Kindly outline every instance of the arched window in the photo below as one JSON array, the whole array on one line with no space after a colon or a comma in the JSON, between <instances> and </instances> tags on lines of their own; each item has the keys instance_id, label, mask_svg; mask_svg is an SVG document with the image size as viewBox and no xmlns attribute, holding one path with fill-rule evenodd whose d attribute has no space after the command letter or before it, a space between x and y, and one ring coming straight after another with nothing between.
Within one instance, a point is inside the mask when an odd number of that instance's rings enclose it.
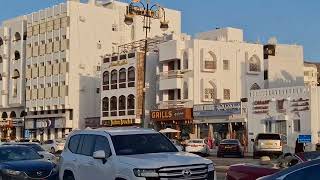
<instances>
[{"instance_id":1,"label":"arched window","mask_svg":"<svg viewBox=\"0 0 320 180\"><path fill-rule=\"evenodd\" d=\"M3 44L3 40L0 36L0 48Z\"/></svg>"},{"instance_id":2,"label":"arched window","mask_svg":"<svg viewBox=\"0 0 320 180\"><path fill-rule=\"evenodd\" d=\"M119 88L126 88L126 70L127 69L123 68L119 70Z\"/></svg>"},{"instance_id":3,"label":"arched window","mask_svg":"<svg viewBox=\"0 0 320 180\"><path fill-rule=\"evenodd\" d=\"M204 100L207 101L212 101L217 99L217 90L216 86L214 82L210 80L209 83L210 85L204 88Z\"/></svg>"},{"instance_id":4,"label":"arched window","mask_svg":"<svg viewBox=\"0 0 320 180\"><path fill-rule=\"evenodd\" d=\"M3 59L1 55L0 56L0 63L3 63Z\"/></svg>"},{"instance_id":5,"label":"arched window","mask_svg":"<svg viewBox=\"0 0 320 180\"><path fill-rule=\"evenodd\" d=\"M21 36L19 32L16 32L14 36L14 41L20 41L21 40Z\"/></svg>"},{"instance_id":6,"label":"arched window","mask_svg":"<svg viewBox=\"0 0 320 180\"><path fill-rule=\"evenodd\" d=\"M20 53L19 51L15 51L14 54L14 58L15 60L19 60L21 58Z\"/></svg>"},{"instance_id":7,"label":"arched window","mask_svg":"<svg viewBox=\"0 0 320 180\"><path fill-rule=\"evenodd\" d=\"M16 118L16 113L13 111L11 112L9 117L12 118Z\"/></svg>"},{"instance_id":8,"label":"arched window","mask_svg":"<svg viewBox=\"0 0 320 180\"><path fill-rule=\"evenodd\" d=\"M119 97L119 116L124 116L125 115L126 103L126 97L122 95L122 96Z\"/></svg>"},{"instance_id":9,"label":"arched window","mask_svg":"<svg viewBox=\"0 0 320 180\"><path fill-rule=\"evenodd\" d=\"M102 101L102 105L103 117L108 117L109 115L109 98L108 97L104 97Z\"/></svg>"},{"instance_id":10,"label":"arched window","mask_svg":"<svg viewBox=\"0 0 320 180\"><path fill-rule=\"evenodd\" d=\"M112 70L111 73L111 89L117 89L118 77L118 75L116 74L118 74L117 71L118 70Z\"/></svg>"},{"instance_id":11,"label":"arched window","mask_svg":"<svg viewBox=\"0 0 320 180\"><path fill-rule=\"evenodd\" d=\"M103 74L103 90L109 90L110 81L109 72L110 71L105 71Z\"/></svg>"},{"instance_id":12,"label":"arched window","mask_svg":"<svg viewBox=\"0 0 320 180\"><path fill-rule=\"evenodd\" d=\"M129 67L128 70L128 87L135 87L135 68L133 67Z\"/></svg>"},{"instance_id":13,"label":"arched window","mask_svg":"<svg viewBox=\"0 0 320 180\"><path fill-rule=\"evenodd\" d=\"M257 90L261 89L260 86L256 83L254 83L250 88L250 90Z\"/></svg>"},{"instance_id":14,"label":"arched window","mask_svg":"<svg viewBox=\"0 0 320 180\"><path fill-rule=\"evenodd\" d=\"M127 107L128 115L134 115L135 113L135 96L131 94L131 95L128 96L127 103Z\"/></svg>"},{"instance_id":15,"label":"arched window","mask_svg":"<svg viewBox=\"0 0 320 180\"><path fill-rule=\"evenodd\" d=\"M217 58L214 52L210 51L208 52L209 54L209 58L205 58L204 61L204 68L203 66L204 70L208 71L213 72L217 69Z\"/></svg>"},{"instance_id":16,"label":"arched window","mask_svg":"<svg viewBox=\"0 0 320 180\"><path fill-rule=\"evenodd\" d=\"M20 117L23 117L27 115L28 114L24 111L23 110L20 114Z\"/></svg>"},{"instance_id":17,"label":"arched window","mask_svg":"<svg viewBox=\"0 0 320 180\"><path fill-rule=\"evenodd\" d=\"M117 97L113 96L112 98L111 96L110 102L110 106L111 116L117 116L117 108L118 110L117 103Z\"/></svg>"},{"instance_id":18,"label":"arched window","mask_svg":"<svg viewBox=\"0 0 320 180\"><path fill-rule=\"evenodd\" d=\"M184 51L183 56L183 69L188 69L188 55L187 51Z\"/></svg>"},{"instance_id":19,"label":"arched window","mask_svg":"<svg viewBox=\"0 0 320 180\"><path fill-rule=\"evenodd\" d=\"M6 112L3 112L2 115L2 119L7 119L8 117L8 116Z\"/></svg>"},{"instance_id":20,"label":"arched window","mask_svg":"<svg viewBox=\"0 0 320 180\"><path fill-rule=\"evenodd\" d=\"M12 78L15 79L16 79L20 78L20 74L18 70L16 68L13 73L13 74Z\"/></svg>"},{"instance_id":21,"label":"arched window","mask_svg":"<svg viewBox=\"0 0 320 180\"><path fill-rule=\"evenodd\" d=\"M249 60L249 71L254 72L260 72L261 70L261 63L259 57L257 55L253 55Z\"/></svg>"}]
</instances>

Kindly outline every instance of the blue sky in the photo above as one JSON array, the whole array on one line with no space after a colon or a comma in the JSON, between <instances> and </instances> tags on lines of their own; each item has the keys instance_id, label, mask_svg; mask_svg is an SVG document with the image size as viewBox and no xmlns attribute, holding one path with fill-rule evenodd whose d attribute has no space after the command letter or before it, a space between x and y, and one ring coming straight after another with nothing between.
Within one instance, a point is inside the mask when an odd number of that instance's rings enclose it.
<instances>
[{"instance_id":1,"label":"blue sky","mask_svg":"<svg viewBox=\"0 0 320 180\"><path fill-rule=\"evenodd\" d=\"M217 0L150 0L153 2L157 2L166 7L181 10L183 15L182 24L182 31L192 35L198 32L206 31L218 27L224 27L229 26L244 29L246 40L252 42L266 42L271 37L275 36L279 43L294 44L304 45L304 55L306 60L320 61L320 13L319 9L320 5L320 0L309 0L305 1L301 0ZM66 0L1 0L0 9L0 21L23 14L26 14L64 1Z\"/></svg>"}]
</instances>

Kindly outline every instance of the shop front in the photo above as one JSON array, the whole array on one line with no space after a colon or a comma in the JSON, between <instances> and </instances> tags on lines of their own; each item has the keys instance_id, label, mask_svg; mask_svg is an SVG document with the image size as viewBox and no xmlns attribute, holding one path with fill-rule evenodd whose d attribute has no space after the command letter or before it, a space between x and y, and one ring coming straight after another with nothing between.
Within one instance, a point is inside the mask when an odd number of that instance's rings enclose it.
<instances>
[{"instance_id":1,"label":"shop front","mask_svg":"<svg viewBox=\"0 0 320 180\"><path fill-rule=\"evenodd\" d=\"M196 137L199 138L208 138L206 137L214 138L217 145L221 140L230 138L234 139L238 139L245 144L247 140L246 135L247 137L246 126L246 116L241 114L241 102L233 102L231 103L208 104L194 105L193 111L194 121L196 132Z\"/></svg>"},{"instance_id":2,"label":"shop front","mask_svg":"<svg viewBox=\"0 0 320 180\"><path fill-rule=\"evenodd\" d=\"M0 123L0 135L2 140L6 139L7 140L13 140L20 139L23 135L23 120L21 119L9 119L5 120L1 120Z\"/></svg>"},{"instance_id":3,"label":"shop front","mask_svg":"<svg viewBox=\"0 0 320 180\"><path fill-rule=\"evenodd\" d=\"M185 139L189 139L194 133L193 119L192 112L192 108L181 108L177 109L170 109L152 110L151 113L151 120L153 121L156 130L159 130L167 128L171 128L180 131L180 133L177 133L177 137L170 137L172 138Z\"/></svg>"}]
</instances>

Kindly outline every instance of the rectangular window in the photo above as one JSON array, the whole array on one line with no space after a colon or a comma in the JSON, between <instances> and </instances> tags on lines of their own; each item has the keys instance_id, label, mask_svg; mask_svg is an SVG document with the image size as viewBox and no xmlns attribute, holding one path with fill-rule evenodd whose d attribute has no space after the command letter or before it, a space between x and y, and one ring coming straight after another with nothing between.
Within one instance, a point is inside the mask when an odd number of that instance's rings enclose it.
<instances>
[{"instance_id":1,"label":"rectangular window","mask_svg":"<svg viewBox=\"0 0 320 180\"><path fill-rule=\"evenodd\" d=\"M268 70L265 70L264 73L264 80L268 80Z\"/></svg>"},{"instance_id":2,"label":"rectangular window","mask_svg":"<svg viewBox=\"0 0 320 180\"><path fill-rule=\"evenodd\" d=\"M206 88L205 90L204 97L205 95L205 99L214 99L215 97L214 89L210 88Z\"/></svg>"},{"instance_id":3,"label":"rectangular window","mask_svg":"<svg viewBox=\"0 0 320 180\"><path fill-rule=\"evenodd\" d=\"M268 133L272 132L272 122L270 121L266 121L265 124L265 131Z\"/></svg>"},{"instance_id":4,"label":"rectangular window","mask_svg":"<svg viewBox=\"0 0 320 180\"><path fill-rule=\"evenodd\" d=\"M224 89L224 99L226 100L230 100L231 92L230 94L230 89Z\"/></svg>"},{"instance_id":5,"label":"rectangular window","mask_svg":"<svg viewBox=\"0 0 320 180\"><path fill-rule=\"evenodd\" d=\"M230 69L229 65L230 66L229 64L229 60L223 60L223 69L225 70L229 70Z\"/></svg>"},{"instance_id":6,"label":"rectangular window","mask_svg":"<svg viewBox=\"0 0 320 180\"><path fill-rule=\"evenodd\" d=\"M301 126L300 119L297 119L293 121L294 125L294 131L296 132L300 132L301 130Z\"/></svg>"},{"instance_id":7,"label":"rectangular window","mask_svg":"<svg viewBox=\"0 0 320 180\"><path fill-rule=\"evenodd\" d=\"M216 61L205 61L205 69L210 69L211 70L216 69Z\"/></svg>"},{"instance_id":8,"label":"rectangular window","mask_svg":"<svg viewBox=\"0 0 320 180\"><path fill-rule=\"evenodd\" d=\"M175 98L174 93L175 95L174 91L175 92L174 90L169 90L168 93L168 100L174 100Z\"/></svg>"}]
</instances>

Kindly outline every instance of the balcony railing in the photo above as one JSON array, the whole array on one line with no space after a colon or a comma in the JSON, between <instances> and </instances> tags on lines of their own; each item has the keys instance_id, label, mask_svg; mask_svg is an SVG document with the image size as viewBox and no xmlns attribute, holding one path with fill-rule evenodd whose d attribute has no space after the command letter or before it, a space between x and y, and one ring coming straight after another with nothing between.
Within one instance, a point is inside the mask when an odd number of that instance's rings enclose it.
<instances>
[{"instance_id":1,"label":"balcony railing","mask_svg":"<svg viewBox=\"0 0 320 180\"><path fill-rule=\"evenodd\" d=\"M179 108L186 108L191 107L193 106L193 102L190 100L184 99L182 100L174 100L162 101L159 103L158 104L158 108L161 109Z\"/></svg>"},{"instance_id":2,"label":"balcony railing","mask_svg":"<svg viewBox=\"0 0 320 180\"><path fill-rule=\"evenodd\" d=\"M168 79L179 78L183 78L184 71L180 70L170 70L172 71L168 71L159 73L160 80L163 79Z\"/></svg>"}]
</instances>

